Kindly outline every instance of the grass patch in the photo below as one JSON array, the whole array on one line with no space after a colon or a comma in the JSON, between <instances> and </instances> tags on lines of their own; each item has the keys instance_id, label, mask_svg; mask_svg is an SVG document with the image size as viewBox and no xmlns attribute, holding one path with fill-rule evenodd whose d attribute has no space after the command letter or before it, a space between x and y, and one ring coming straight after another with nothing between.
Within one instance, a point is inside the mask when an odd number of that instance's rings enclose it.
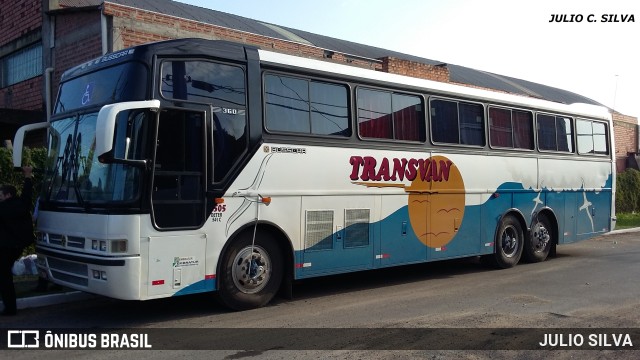
<instances>
[{"instance_id":1,"label":"grass patch","mask_svg":"<svg viewBox=\"0 0 640 360\"><path fill-rule=\"evenodd\" d=\"M622 213L616 215L617 218L616 229L624 229L629 228L640 227L640 213Z\"/></svg>"}]
</instances>

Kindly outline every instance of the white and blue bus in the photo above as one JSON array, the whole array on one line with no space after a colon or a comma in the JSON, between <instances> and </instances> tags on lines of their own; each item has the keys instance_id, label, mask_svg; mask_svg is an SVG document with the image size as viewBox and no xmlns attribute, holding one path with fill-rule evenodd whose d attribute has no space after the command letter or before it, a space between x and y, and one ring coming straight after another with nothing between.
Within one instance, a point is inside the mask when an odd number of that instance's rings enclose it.
<instances>
[{"instance_id":1,"label":"white and blue bus","mask_svg":"<svg viewBox=\"0 0 640 360\"><path fill-rule=\"evenodd\" d=\"M40 202L37 243L38 267L51 281L75 289L121 299L141 300L215 291L224 304L237 310L265 306L279 290L289 288L299 279L447 259L476 256L500 268L510 268L522 261L543 262L557 245L583 240L610 231L614 225L615 166L611 116L606 108L583 104L567 104L385 73L327 61L290 56L230 42L195 39L181 39L142 45L110 54L64 72L50 123L25 126L17 133L15 144L19 150L25 132L40 127L48 127L49 155ZM16 150L14 163L21 164L21 152Z\"/></svg>"}]
</instances>

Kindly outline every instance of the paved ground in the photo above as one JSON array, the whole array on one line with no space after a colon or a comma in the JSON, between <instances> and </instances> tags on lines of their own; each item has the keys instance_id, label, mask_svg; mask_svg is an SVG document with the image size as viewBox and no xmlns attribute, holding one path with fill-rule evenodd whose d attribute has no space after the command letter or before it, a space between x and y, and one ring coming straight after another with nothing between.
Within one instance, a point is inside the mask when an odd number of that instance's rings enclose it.
<instances>
[{"instance_id":1,"label":"paved ground","mask_svg":"<svg viewBox=\"0 0 640 360\"><path fill-rule=\"evenodd\" d=\"M451 333L450 329L491 330L492 335L512 339L515 334L527 340L543 341L539 329L565 329L564 336L581 331L601 331L605 328L623 333L637 331L640 320L640 263L640 238L636 232L615 234L557 248L559 257L537 264L523 264L508 270L488 270L479 265L477 260L468 259L329 277L296 284L294 301L281 300L268 307L239 313L230 311L214 303L206 296L183 297L142 302L126 302L97 297L61 305L27 309L1 325L6 326L85 329L126 328L142 332L160 331L160 337L154 338L154 348L179 349L216 348L216 340L227 344L239 340L247 341L239 349L209 352L195 351L139 351L134 354L137 359L171 357L240 359L245 358L276 359L282 358L391 359L431 358L496 359L545 359L550 357L564 359L637 359L637 351L590 350L586 351L508 351L416 350L388 351L379 349L412 348L407 343L429 340L423 348L453 349L464 346L464 333ZM132 354L108 350L96 352L72 352L61 350L53 353L24 351L10 353L13 359L30 359L40 354L47 358L70 357L76 359L125 357ZM274 335L281 336L282 345L256 350L254 345ZM323 347L337 349L360 349L356 351L339 350L321 351L299 345L310 342ZM415 331L438 330L441 338L434 339ZM510 348L493 342L486 343L494 349ZM363 332L359 335L345 332L344 328ZM640 338L635 338L634 348L640 347ZM296 352L275 349L302 348ZM478 341L478 332L468 341ZM241 329L239 335L229 329ZM178 329L191 329L191 334ZM298 337L290 338L292 330Z\"/></svg>"}]
</instances>

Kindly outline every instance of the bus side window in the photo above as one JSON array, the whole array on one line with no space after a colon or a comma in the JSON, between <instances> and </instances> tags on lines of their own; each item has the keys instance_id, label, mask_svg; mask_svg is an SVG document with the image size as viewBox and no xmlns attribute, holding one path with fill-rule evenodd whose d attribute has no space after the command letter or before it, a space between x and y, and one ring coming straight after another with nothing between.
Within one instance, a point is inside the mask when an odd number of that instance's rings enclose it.
<instances>
[{"instance_id":1,"label":"bus side window","mask_svg":"<svg viewBox=\"0 0 640 360\"><path fill-rule=\"evenodd\" d=\"M274 74L268 74L264 76L265 125L268 131L279 132L298 133L310 135L340 136L347 137L351 135L348 106L348 90L344 85Z\"/></svg>"},{"instance_id":2,"label":"bus side window","mask_svg":"<svg viewBox=\"0 0 640 360\"><path fill-rule=\"evenodd\" d=\"M485 146L484 129L484 111L482 105L474 103L458 102L458 101L439 99L432 99L430 102L430 109L432 141L436 143L457 144L466 145L481 146Z\"/></svg>"},{"instance_id":3,"label":"bus side window","mask_svg":"<svg viewBox=\"0 0 640 360\"><path fill-rule=\"evenodd\" d=\"M538 148L542 150L565 152L573 152L573 143L572 120L571 118L542 114L537 114Z\"/></svg>"},{"instance_id":4,"label":"bus side window","mask_svg":"<svg viewBox=\"0 0 640 360\"><path fill-rule=\"evenodd\" d=\"M598 122L585 120L577 120L576 122L578 149L579 154L595 154L604 155L608 154L607 133L606 124Z\"/></svg>"}]
</instances>

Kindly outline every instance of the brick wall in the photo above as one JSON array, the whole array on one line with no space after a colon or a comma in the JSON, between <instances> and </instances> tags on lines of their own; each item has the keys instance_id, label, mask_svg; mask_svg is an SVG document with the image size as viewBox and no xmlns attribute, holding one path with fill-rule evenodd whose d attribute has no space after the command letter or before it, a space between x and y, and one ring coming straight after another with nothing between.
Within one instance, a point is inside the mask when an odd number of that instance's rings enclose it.
<instances>
[{"instance_id":1,"label":"brick wall","mask_svg":"<svg viewBox=\"0 0 640 360\"><path fill-rule=\"evenodd\" d=\"M52 92L56 94L60 78L63 72L70 68L92 59L96 58L102 55L101 25L101 15L98 9L84 12L76 12L57 14L55 20L56 24L55 31L55 43L52 59L54 70L52 77ZM55 97L51 100L55 101Z\"/></svg>"},{"instance_id":2,"label":"brick wall","mask_svg":"<svg viewBox=\"0 0 640 360\"><path fill-rule=\"evenodd\" d=\"M24 46L39 39L39 32L42 22L42 15L41 0L19 0L15 1L1 0L0 7L0 47L3 47L3 55L9 54ZM0 89L0 108L31 110L41 111L43 102L41 97L42 81L42 76L37 77L25 80L13 85Z\"/></svg>"},{"instance_id":3,"label":"brick wall","mask_svg":"<svg viewBox=\"0 0 640 360\"><path fill-rule=\"evenodd\" d=\"M43 86L43 76L39 76L34 78L23 81L6 88L0 89L0 108L28 110L33 110L38 111L43 110L43 101L41 93Z\"/></svg>"},{"instance_id":4,"label":"brick wall","mask_svg":"<svg viewBox=\"0 0 640 360\"><path fill-rule=\"evenodd\" d=\"M638 133L637 118L615 112L612 114L614 125L615 151L617 170L620 172L626 168L626 161L629 153L634 153L638 152Z\"/></svg>"},{"instance_id":5,"label":"brick wall","mask_svg":"<svg viewBox=\"0 0 640 360\"><path fill-rule=\"evenodd\" d=\"M390 57L385 57L381 59L382 61L382 65L381 70L385 72L408 76L444 82L449 82L449 71L446 66L436 66L412 61Z\"/></svg>"},{"instance_id":6,"label":"brick wall","mask_svg":"<svg viewBox=\"0 0 640 360\"><path fill-rule=\"evenodd\" d=\"M204 23L179 18L163 14L155 13L106 2L104 6L104 14L113 17L112 37L113 41L113 51L119 50L147 42L189 37L195 37L216 40L225 40L254 45L264 49L310 58L326 59L324 49L295 42L266 37L254 34ZM328 61L347 63L354 66L381 69L381 61L354 58L336 53Z\"/></svg>"},{"instance_id":7,"label":"brick wall","mask_svg":"<svg viewBox=\"0 0 640 360\"><path fill-rule=\"evenodd\" d=\"M42 21L42 15L41 0L0 0L0 45L5 44L41 27Z\"/></svg>"}]
</instances>

